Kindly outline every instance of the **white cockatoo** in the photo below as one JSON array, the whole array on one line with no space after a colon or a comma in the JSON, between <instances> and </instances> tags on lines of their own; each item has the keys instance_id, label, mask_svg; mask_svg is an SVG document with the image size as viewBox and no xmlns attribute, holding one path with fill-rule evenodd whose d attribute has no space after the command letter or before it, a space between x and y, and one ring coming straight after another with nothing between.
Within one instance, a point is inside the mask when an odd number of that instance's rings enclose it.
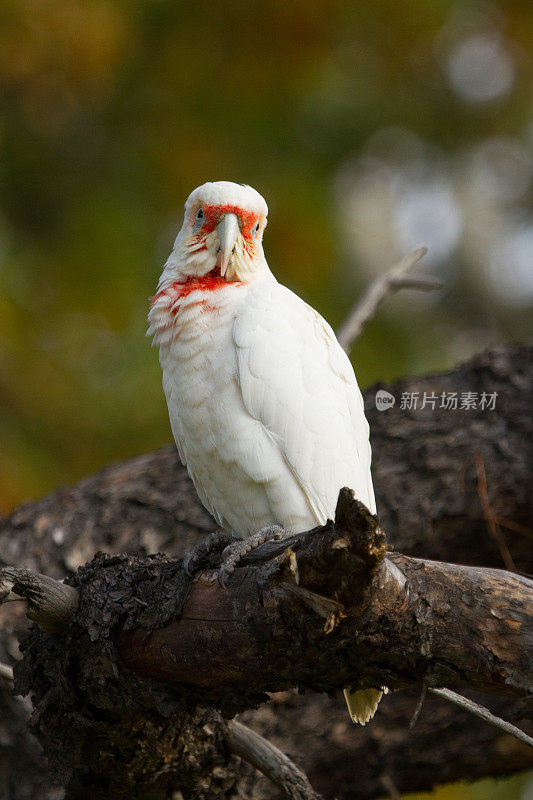
<instances>
[{"instance_id":1,"label":"white cockatoo","mask_svg":"<svg viewBox=\"0 0 533 800\"><path fill-rule=\"evenodd\" d=\"M347 486L375 514L368 424L353 368L330 326L315 310L275 279L266 262L261 241L269 213L264 198L250 186L221 181L206 183L193 191L186 202L184 221L161 276L149 315L149 333L158 346L171 425L179 453L203 504L224 530L241 540L277 523L297 534L333 519L340 488ZM376 689L345 692L352 719L364 723L373 716L383 691Z\"/></svg>"}]
</instances>

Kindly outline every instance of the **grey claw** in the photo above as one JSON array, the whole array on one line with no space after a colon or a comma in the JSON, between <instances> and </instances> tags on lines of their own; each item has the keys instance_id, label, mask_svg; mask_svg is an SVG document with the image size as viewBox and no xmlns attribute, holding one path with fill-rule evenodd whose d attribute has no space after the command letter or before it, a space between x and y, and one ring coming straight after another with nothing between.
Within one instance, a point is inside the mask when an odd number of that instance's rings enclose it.
<instances>
[{"instance_id":1,"label":"grey claw","mask_svg":"<svg viewBox=\"0 0 533 800\"><path fill-rule=\"evenodd\" d=\"M226 581L229 576L226 570L221 568L218 573L218 582L220 586L223 590L227 590L227 585Z\"/></svg>"},{"instance_id":2,"label":"grey claw","mask_svg":"<svg viewBox=\"0 0 533 800\"><path fill-rule=\"evenodd\" d=\"M231 557L231 544L228 544L224 549L222 552L221 556L222 562L223 563Z\"/></svg>"},{"instance_id":3,"label":"grey claw","mask_svg":"<svg viewBox=\"0 0 533 800\"><path fill-rule=\"evenodd\" d=\"M207 547L203 553L200 549L201 545L193 548L187 552L183 559L182 564L184 570L189 577L193 577L196 568L202 559L207 553L208 551Z\"/></svg>"},{"instance_id":4,"label":"grey claw","mask_svg":"<svg viewBox=\"0 0 533 800\"><path fill-rule=\"evenodd\" d=\"M189 567L192 561L197 561L193 556L193 552L188 552L183 559L182 565L184 570L189 577L193 577L193 571Z\"/></svg>"}]
</instances>

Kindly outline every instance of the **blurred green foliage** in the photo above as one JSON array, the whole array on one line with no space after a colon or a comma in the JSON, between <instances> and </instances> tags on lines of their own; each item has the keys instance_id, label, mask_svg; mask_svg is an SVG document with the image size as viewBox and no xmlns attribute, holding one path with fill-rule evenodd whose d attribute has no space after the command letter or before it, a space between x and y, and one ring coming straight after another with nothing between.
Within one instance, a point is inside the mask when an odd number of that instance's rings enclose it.
<instances>
[{"instance_id":1,"label":"blurred green foliage","mask_svg":"<svg viewBox=\"0 0 533 800\"><path fill-rule=\"evenodd\" d=\"M227 179L251 184L265 195L271 210L264 246L273 272L338 325L365 284L414 243L430 245L429 268L443 276L447 289L436 298L406 296L390 302L357 343L352 356L361 385L415 371L442 369L495 339L525 337L533 292L531 266L531 144L533 137L531 98L532 11L530 2L489 3L476 0L377 0L371 3L307 0L207 3L155 0L4 0L0 33L0 82L3 97L0 125L0 511L72 481L108 462L151 449L171 439L157 358L145 336L147 304L180 223L183 202L192 189L206 180ZM520 797L518 778L503 794L465 794L469 797Z\"/></svg>"},{"instance_id":2,"label":"blurred green foliage","mask_svg":"<svg viewBox=\"0 0 533 800\"><path fill-rule=\"evenodd\" d=\"M412 795L405 795L403 800L533 800L533 781L531 777L523 776L516 776L510 779L495 781L484 779L471 784L462 783L440 788L431 793L427 793Z\"/></svg>"},{"instance_id":3,"label":"blurred green foliage","mask_svg":"<svg viewBox=\"0 0 533 800\"><path fill-rule=\"evenodd\" d=\"M0 82L2 86L0 233L0 506L4 510L91 471L106 462L142 452L170 439L156 355L144 337L147 303L181 220L182 204L191 189L208 179L229 179L252 184L264 194L272 209L264 246L274 272L316 306L334 325L339 323L371 273L359 270L370 245L380 240L379 232L349 216L338 176L376 132L394 125L452 156L476 140L495 133L519 136L530 119L526 53L533 36L529 4L510 1L497 8L488 4L395 0L367 3L268 0L255 5L237 0L218 4L129 0L4 0L0 34ZM471 280L462 279L437 303L418 298L390 303L355 347L354 360L361 385L413 371L439 368L454 362L447 344L457 331L480 324L512 337L518 317L473 296ZM451 25L452 38L475 26L492 28L508 40L515 70L512 90L494 103L471 104L454 94L439 59L438 44ZM397 242L376 256L381 270L406 249ZM345 224L359 231L355 249L346 243ZM454 254L454 261L465 264L465 254Z\"/></svg>"}]
</instances>

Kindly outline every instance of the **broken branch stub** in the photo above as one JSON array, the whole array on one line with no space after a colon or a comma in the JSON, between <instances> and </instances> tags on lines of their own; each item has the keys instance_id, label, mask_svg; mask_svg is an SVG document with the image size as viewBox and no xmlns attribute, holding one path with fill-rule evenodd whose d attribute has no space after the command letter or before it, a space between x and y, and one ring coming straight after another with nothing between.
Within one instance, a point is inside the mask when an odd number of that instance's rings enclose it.
<instances>
[{"instance_id":1,"label":"broken branch stub","mask_svg":"<svg viewBox=\"0 0 533 800\"><path fill-rule=\"evenodd\" d=\"M0 582L12 584L11 591L18 596L26 599L28 604L27 616L34 621L47 633L56 633L66 627L77 609L79 598L78 591L73 587L44 575L25 569L19 569L11 567L6 567L0 570Z\"/></svg>"},{"instance_id":2,"label":"broken branch stub","mask_svg":"<svg viewBox=\"0 0 533 800\"><path fill-rule=\"evenodd\" d=\"M353 490L346 487L340 490L336 508L334 524L329 523L324 527L302 535L302 541L306 546L298 549L296 556L299 586L340 603L349 609L361 603L364 595L377 578L384 561L386 550L386 536L380 528L376 517L356 498Z\"/></svg>"}]
</instances>

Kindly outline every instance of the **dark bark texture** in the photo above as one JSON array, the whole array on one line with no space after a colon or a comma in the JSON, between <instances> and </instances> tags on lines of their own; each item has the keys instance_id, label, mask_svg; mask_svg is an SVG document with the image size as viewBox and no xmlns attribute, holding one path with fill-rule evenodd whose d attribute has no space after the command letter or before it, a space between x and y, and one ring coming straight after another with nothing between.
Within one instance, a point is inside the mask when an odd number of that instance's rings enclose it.
<instances>
[{"instance_id":1,"label":"dark bark texture","mask_svg":"<svg viewBox=\"0 0 533 800\"><path fill-rule=\"evenodd\" d=\"M519 570L532 573L531 540L530 446L532 437L530 407L533 369L530 348L514 346L486 354L452 372L427 378L411 378L387 388L398 398L395 408L380 412L374 409L375 387L364 394L372 433L375 485L381 524L396 547L409 555L486 567L503 567L507 548ZM454 779L503 774L533 766L529 748L436 698L428 698L414 732L408 731L408 722L416 704L417 693L399 692L384 699L375 720L365 728L352 727L340 700L321 695L298 696L292 691L277 691L268 705L240 717L295 758L325 798L371 798L386 794L385 786L391 779L400 791L411 791ZM0 531L0 555L4 561L58 577L73 571L97 551L180 554L214 528L212 521L200 505L172 447L124 464L114 465L73 487L21 508L4 522ZM51 787L37 746L24 731L25 705L8 697L7 687L1 686L6 713L1 722L0 779L13 800L25 797L61 797L61 789ZM432 393L451 392L498 392L494 411L430 409L409 412L398 407L402 392ZM253 797L272 797L270 786L233 761L212 765L220 780L205 796L251 797L251 781L255 784ZM0 609L2 660L12 660L17 654L16 636L25 625L21 603L11 603ZM520 718L524 703L510 698L482 698L494 711L511 720ZM501 524L502 537L490 536L487 524L487 502ZM487 492L484 497L481 469L485 472Z\"/></svg>"},{"instance_id":2,"label":"dark bark texture","mask_svg":"<svg viewBox=\"0 0 533 800\"><path fill-rule=\"evenodd\" d=\"M255 703L259 692L281 691L295 687L334 693L339 687L366 688L387 685L390 689L421 685L480 689L484 691L526 697L533 682L533 581L505 571L426 561L392 553L385 557L385 538L371 513L344 488L339 496L335 522L278 543L268 543L245 559L223 590L210 569L196 578L178 615L171 611L167 622L153 630L162 599L175 596L173 575L169 585L157 571L158 591L153 611L148 605L141 617L148 615L149 627L139 619L121 636L120 653L122 661L139 674L176 687L187 685L206 692L216 705L232 713ZM111 583L123 593L118 574Z\"/></svg>"}]
</instances>

